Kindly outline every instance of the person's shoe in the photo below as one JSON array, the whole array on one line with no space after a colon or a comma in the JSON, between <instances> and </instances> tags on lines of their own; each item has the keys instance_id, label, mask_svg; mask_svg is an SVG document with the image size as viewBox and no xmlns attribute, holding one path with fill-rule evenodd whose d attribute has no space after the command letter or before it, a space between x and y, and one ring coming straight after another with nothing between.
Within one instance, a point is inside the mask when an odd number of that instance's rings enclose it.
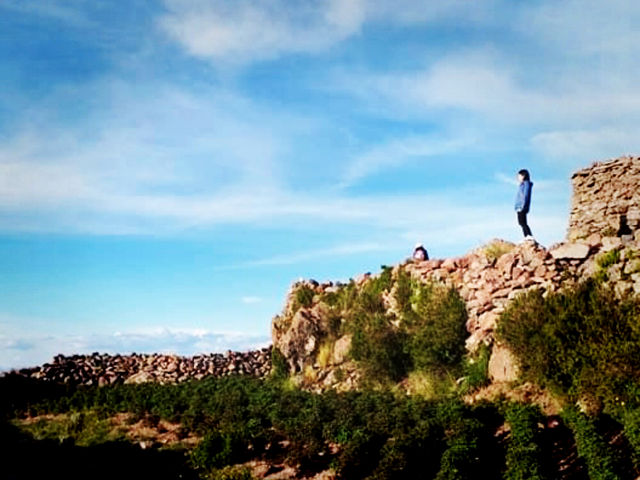
<instances>
[{"instance_id":1,"label":"person's shoe","mask_svg":"<svg viewBox=\"0 0 640 480\"><path fill-rule=\"evenodd\" d=\"M530 241L536 243L537 243L535 239L532 235L529 235L525 237L525 241Z\"/></svg>"}]
</instances>

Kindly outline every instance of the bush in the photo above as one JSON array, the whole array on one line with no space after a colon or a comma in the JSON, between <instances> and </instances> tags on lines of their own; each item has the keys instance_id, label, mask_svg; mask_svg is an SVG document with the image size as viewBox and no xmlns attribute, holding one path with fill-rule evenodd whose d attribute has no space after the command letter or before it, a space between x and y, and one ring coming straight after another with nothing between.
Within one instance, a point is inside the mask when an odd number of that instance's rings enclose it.
<instances>
[{"instance_id":1,"label":"bush","mask_svg":"<svg viewBox=\"0 0 640 480\"><path fill-rule=\"evenodd\" d=\"M252 474L250 469L245 467L233 466L229 466L221 469L217 469L211 472L207 477L207 479L212 480L254 480L255 478Z\"/></svg>"},{"instance_id":2,"label":"bush","mask_svg":"<svg viewBox=\"0 0 640 480\"><path fill-rule=\"evenodd\" d=\"M506 457L506 468L503 478L505 480L542 480L546 478L541 471L542 459L538 422L542 419L539 410L535 407L528 405L513 404L506 407L505 419L510 427L510 434L507 446Z\"/></svg>"},{"instance_id":3,"label":"bush","mask_svg":"<svg viewBox=\"0 0 640 480\"><path fill-rule=\"evenodd\" d=\"M477 478L498 478L502 467L503 455L495 439L494 432L503 423L503 419L496 409L482 405L471 408L467 407L458 400L450 400L438 404L437 416L445 434L446 448L440 459L440 468L436 476L436 480L454 480Z\"/></svg>"},{"instance_id":4,"label":"bush","mask_svg":"<svg viewBox=\"0 0 640 480\"><path fill-rule=\"evenodd\" d=\"M636 469L640 469L640 408L634 408L636 409L629 410L624 413L622 420L624 427L624 434L633 451L632 457L633 463Z\"/></svg>"},{"instance_id":5,"label":"bush","mask_svg":"<svg viewBox=\"0 0 640 480\"><path fill-rule=\"evenodd\" d=\"M207 470L214 468L218 468L233 464L243 460L243 456L246 452L246 446L239 436L232 432L209 431L204 437L197 446L191 453L191 461L196 468Z\"/></svg>"},{"instance_id":6,"label":"bush","mask_svg":"<svg viewBox=\"0 0 640 480\"><path fill-rule=\"evenodd\" d=\"M615 466L617 462L609 446L599 433L594 420L579 412L573 406L564 410L561 415L572 431L576 442L578 456L584 459L588 469L590 479L595 480L618 480L621 478L616 471Z\"/></svg>"},{"instance_id":7,"label":"bush","mask_svg":"<svg viewBox=\"0 0 640 480\"><path fill-rule=\"evenodd\" d=\"M464 380L461 386L461 393L467 393L488 385L489 381L488 368L491 351L489 347L486 344L482 343L476 352L466 358L463 368L464 374Z\"/></svg>"},{"instance_id":8,"label":"bush","mask_svg":"<svg viewBox=\"0 0 640 480\"><path fill-rule=\"evenodd\" d=\"M427 369L437 367L449 367L459 365L465 352L466 326L467 315L465 303L454 289L436 285L419 285L415 293L415 307L412 315L407 316L406 328L410 337L410 353L415 369Z\"/></svg>"},{"instance_id":9,"label":"bush","mask_svg":"<svg viewBox=\"0 0 640 480\"><path fill-rule=\"evenodd\" d=\"M274 379L282 380L288 378L289 374L289 368L285 358L278 348L272 346L272 356L271 354L272 369L271 374Z\"/></svg>"},{"instance_id":10,"label":"bush","mask_svg":"<svg viewBox=\"0 0 640 480\"><path fill-rule=\"evenodd\" d=\"M631 297L618 299L611 289L592 279L565 291L548 294L545 299L541 290L531 291L514 300L500 318L497 329L498 338L507 344L518 360L523 378L551 388L557 393L568 396L574 401L581 397L598 399L608 406L612 406L622 401L628 402L628 386L635 384L640 376L640 366L637 361L640 354L640 325L637 320L640 309L639 301Z\"/></svg>"},{"instance_id":11,"label":"bush","mask_svg":"<svg viewBox=\"0 0 640 480\"><path fill-rule=\"evenodd\" d=\"M378 313L370 316L360 316L354 321L351 351L354 360L358 361L370 380L377 381L399 381L405 376L408 370L410 360L407 350L407 341L406 334L393 326L383 314Z\"/></svg>"},{"instance_id":12,"label":"bush","mask_svg":"<svg viewBox=\"0 0 640 480\"><path fill-rule=\"evenodd\" d=\"M397 277L395 289L395 299L401 314L403 317L412 313L412 309L411 299L415 286L410 276L405 270L400 270Z\"/></svg>"},{"instance_id":13,"label":"bush","mask_svg":"<svg viewBox=\"0 0 640 480\"><path fill-rule=\"evenodd\" d=\"M295 306L294 310L297 310L302 307L307 308L311 307L313 304L313 300L315 295L315 291L309 286L305 284L301 284L297 289L295 295Z\"/></svg>"},{"instance_id":14,"label":"bush","mask_svg":"<svg viewBox=\"0 0 640 480\"><path fill-rule=\"evenodd\" d=\"M483 425L476 420L463 419L457 422L447 439L447 449L441 457L440 469L435 478L437 480L454 480L470 478L477 478L476 474L477 462L479 459L479 433Z\"/></svg>"},{"instance_id":15,"label":"bush","mask_svg":"<svg viewBox=\"0 0 640 480\"><path fill-rule=\"evenodd\" d=\"M456 291L437 284L425 284L413 281L405 271L399 270L394 284L391 269L385 267L380 276L365 283L348 311L344 312L347 319L343 328L353 335L351 354L372 381L399 381L411 371L443 371L449 369L459 369L465 351L466 325L467 316L465 304ZM387 312L383 300L383 292L393 292L399 312Z\"/></svg>"}]
</instances>

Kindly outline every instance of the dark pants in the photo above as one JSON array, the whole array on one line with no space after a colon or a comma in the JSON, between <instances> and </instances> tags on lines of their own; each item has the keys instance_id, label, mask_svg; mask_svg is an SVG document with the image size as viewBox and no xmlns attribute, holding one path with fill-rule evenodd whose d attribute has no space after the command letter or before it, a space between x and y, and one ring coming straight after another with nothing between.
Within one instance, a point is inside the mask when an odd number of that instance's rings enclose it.
<instances>
[{"instance_id":1,"label":"dark pants","mask_svg":"<svg viewBox=\"0 0 640 480\"><path fill-rule=\"evenodd\" d=\"M527 213L525 212L517 212L518 223L522 228L524 236L532 236L532 233L527 223Z\"/></svg>"}]
</instances>

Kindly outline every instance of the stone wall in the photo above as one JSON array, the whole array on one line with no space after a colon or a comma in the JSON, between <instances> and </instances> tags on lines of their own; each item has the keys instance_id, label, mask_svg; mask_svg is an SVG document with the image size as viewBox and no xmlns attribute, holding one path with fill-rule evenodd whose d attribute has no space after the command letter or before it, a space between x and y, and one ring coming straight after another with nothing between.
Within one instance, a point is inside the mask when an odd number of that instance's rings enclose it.
<instances>
[{"instance_id":1,"label":"stone wall","mask_svg":"<svg viewBox=\"0 0 640 480\"><path fill-rule=\"evenodd\" d=\"M266 377L271 372L271 348L265 348L260 350L245 352L228 352L224 355L215 353L186 357L164 354L146 354L114 355L95 353L88 355L56 355L52 362L37 367L24 369L9 373L46 381L50 381L72 385L107 385L127 383L157 382L162 384L177 383L193 379L202 379L206 377L220 377L232 375L249 375L259 377Z\"/></svg>"},{"instance_id":2,"label":"stone wall","mask_svg":"<svg viewBox=\"0 0 640 480\"><path fill-rule=\"evenodd\" d=\"M569 224L568 237L570 241L585 238L594 232L608 236L614 236L633 235L640 231L640 157L622 157L611 161L595 163L591 166L577 172L572 176L573 194Z\"/></svg>"}]
</instances>

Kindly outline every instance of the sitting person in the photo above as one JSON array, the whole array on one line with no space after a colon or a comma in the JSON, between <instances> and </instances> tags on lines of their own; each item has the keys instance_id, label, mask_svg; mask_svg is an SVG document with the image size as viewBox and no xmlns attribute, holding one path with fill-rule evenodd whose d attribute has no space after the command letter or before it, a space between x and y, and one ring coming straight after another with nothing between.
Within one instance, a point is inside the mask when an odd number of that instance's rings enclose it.
<instances>
[{"instance_id":1,"label":"sitting person","mask_svg":"<svg viewBox=\"0 0 640 480\"><path fill-rule=\"evenodd\" d=\"M424 261L429 259L428 253L426 249L423 247L422 243L417 243L414 249L412 258L416 261Z\"/></svg>"}]
</instances>

